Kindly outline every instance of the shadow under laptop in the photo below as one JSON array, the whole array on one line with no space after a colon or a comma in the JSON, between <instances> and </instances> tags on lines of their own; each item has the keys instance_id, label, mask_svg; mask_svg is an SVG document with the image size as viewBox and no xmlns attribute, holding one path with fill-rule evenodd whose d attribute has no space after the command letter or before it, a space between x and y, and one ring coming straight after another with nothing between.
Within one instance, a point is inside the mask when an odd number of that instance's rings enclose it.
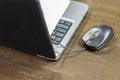
<instances>
[{"instance_id":1,"label":"shadow under laptop","mask_svg":"<svg viewBox=\"0 0 120 80\"><path fill-rule=\"evenodd\" d=\"M37 57L32 55L26 54L22 52L17 51L12 49L1 46L0 47L0 79L3 80L19 80L17 79L22 80L59 80L61 79L61 75L57 72L54 71L47 67L45 66L48 66L51 62Z\"/></svg>"}]
</instances>

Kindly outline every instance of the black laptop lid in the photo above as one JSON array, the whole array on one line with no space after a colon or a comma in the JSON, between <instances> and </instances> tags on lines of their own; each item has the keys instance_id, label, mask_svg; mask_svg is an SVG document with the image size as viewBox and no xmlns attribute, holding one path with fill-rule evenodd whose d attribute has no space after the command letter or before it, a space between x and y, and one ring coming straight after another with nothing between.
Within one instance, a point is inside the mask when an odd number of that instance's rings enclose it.
<instances>
[{"instance_id":1,"label":"black laptop lid","mask_svg":"<svg viewBox=\"0 0 120 80\"><path fill-rule=\"evenodd\" d=\"M55 58L54 50L53 49L49 36L48 32L44 19L42 11L38 0L2 0L4 1L0 1L0 44L3 45L8 46L8 47L23 51L27 52L27 53L35 55L38 54L42 56L44 56L48 58Z\"/></svg>"}]
</instances>

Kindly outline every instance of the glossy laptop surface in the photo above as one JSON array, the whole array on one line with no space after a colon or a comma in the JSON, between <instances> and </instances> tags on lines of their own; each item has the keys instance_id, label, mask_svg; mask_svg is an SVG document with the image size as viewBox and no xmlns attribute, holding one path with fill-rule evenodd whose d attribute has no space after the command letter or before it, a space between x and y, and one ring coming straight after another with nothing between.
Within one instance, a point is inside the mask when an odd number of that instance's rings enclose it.
<instances>
[{"instance_id":1,"label":"glossy laptop surface","mask_svg":"<svg viewBox=\"0 0 120 80\"><path fill-rule=\"evenodd\" d=\"M14 49L24 51L30 54L36 55L37 54L41 54L39 55L49 57L51 58L55 58L54 51L52 47L52 46L48 32L47 28L42 11L40 6L39 1L35 0L17 1L18 0L14 1L4 1L0 2L0 11L1 9L0 16L0 44L7 46Z\"/></svg>"}]
</instances>

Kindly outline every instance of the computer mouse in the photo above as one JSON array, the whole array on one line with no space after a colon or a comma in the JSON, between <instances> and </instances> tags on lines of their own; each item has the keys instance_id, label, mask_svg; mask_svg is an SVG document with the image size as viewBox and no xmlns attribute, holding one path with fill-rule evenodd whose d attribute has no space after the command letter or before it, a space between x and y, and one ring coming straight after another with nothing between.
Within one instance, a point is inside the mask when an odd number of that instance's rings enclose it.
<instances>
[{"instance_id":1,"label":"computer mouse","mask_svg":"<svg viewBox=\"0 0 120 80\"><path fill-rule=\"evenodd\" d=\"M114 35L114 31L113 31L112 27L111 27L107 25L102 24L98 24L98 25L93 26L91 29L86 32L82 38L83 43L85 47L91 50L99 50L100 49L108 43Z\"/></svg>"}]
</instances>

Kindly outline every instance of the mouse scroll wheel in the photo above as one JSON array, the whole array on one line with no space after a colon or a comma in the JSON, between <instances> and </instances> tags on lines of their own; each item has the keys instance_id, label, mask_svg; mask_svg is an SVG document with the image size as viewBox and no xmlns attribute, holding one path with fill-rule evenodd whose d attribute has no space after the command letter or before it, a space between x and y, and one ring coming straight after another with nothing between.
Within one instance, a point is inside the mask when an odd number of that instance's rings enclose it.
<instances>
[{"instance_id":1,"label":"mouse scroll wheel","mask_svg":"<svg viewBox=\"0 0 120 80\"><path fill-rule=\"evenodd\" d=\"M100 34L100 33L101 32L98 31L94 32L94 33L90 38L89 40L91 41L98 37Z\"/></svg>"}]
</instances>

